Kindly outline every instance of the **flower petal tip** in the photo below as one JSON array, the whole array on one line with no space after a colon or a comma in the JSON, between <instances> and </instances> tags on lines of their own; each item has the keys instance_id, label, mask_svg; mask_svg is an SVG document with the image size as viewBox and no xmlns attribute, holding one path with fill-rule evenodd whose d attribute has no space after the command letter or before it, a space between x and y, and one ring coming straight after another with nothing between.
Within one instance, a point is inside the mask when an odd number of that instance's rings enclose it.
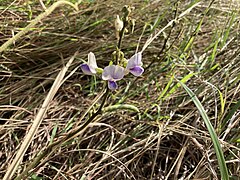
<instances>
[{"instance_id":1,"label":"flower petal tip","mask_svg":"<svg viewBox=\"0 0 240 180\"><path fill-rule=\"evenodd\" d=\"M140 66L136 66L128 70L135 76L141 76L144 71L144 69Z\"/></svg>"},{"instance_id":2,"label":"flower petal tip","mask_svg":"<svg viewBox=\"0 0 240 180\"><path fill-rule=\"evenodd\" d=\"M88 64L83 64L80 66L82 71L83 71L84 74L89 75L93 75L93 73L92 73L90 68Z\"/></svg>"},{"instance_id":3,"label":"flower petal tip","mask_svg":"<svg viewBox=\"0 0 240 180\"><path fill-rule=\"evenodd\" d=\"M98 68L96 61L96 59L94 53L90 52L88 55L88 64L90 67L90 68L94 69Z\"/></svg>"},{"instance_id":4,"label":"flower petal tip","mask_svg":"<svg viewBox=\"0 0 240 180\"><path fill-rule=\"evenodd\" d=\"M108 81L108 87L109 89L114 91L115 90L119 87L118 86L116 82L114 81Z\"/></svg>"}]
</instances>

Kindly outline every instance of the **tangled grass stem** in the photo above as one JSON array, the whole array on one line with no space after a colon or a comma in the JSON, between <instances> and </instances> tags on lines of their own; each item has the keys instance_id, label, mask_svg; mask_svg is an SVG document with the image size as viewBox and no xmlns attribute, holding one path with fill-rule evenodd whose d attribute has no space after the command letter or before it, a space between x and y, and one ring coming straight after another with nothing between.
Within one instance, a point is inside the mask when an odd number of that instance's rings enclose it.
<instances>
[{"instance_id":1,"label":"tangled grass stem","mask_svg":"<svg viewBox=\"0 0 240 180\"><path fill-rule=\"evenodd\" d=\"M51 144L36 157L30 164L15 180L20 180L24 178L28 173L32 169L38 165L43 158L48 155L50 155L59 147L65 144L78 136L98 115L102 113L102 110L105 103L109 94L109 90L110 89L106 88L107 89L104 93L102 102L98 110L82 125L83 126L77 127L68 133L67 135ZM46 161L42 161L41 163L43 163Z\"/></svg>"}]
</instances>

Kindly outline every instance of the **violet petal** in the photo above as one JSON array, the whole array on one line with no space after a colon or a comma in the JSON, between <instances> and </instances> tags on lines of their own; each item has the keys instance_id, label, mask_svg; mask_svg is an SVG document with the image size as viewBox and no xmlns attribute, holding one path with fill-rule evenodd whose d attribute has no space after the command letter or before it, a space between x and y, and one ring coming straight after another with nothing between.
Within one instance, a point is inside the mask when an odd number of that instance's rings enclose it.
<instances>
[{"instance_id":1,"label":"violet petal","mask_svg":"<svg viewBox=\"0 0 240 180\"><path fill-rule=\"evenodd\" d=\"M144 71L144 69L140 66L136 66L132 68L129 70L134 76L140 76Z\"/></svg>"},{"instance_id":2,"label":"violet petal","mask_svg":"<svg viewBox=\"0 0 240 180\"><path fill-rule=\"evenodd\" d=\"M116 90L118 87L117 83L114 81L108 81L108 88L111 90Z\"/></svg>"},{"instance_id":3,"label":"violet petal","mask_svg":"<svg viewBox=\"0 0 240 180\"><path fill-rule=\"evenodd\" d=\"M88 63L87 63L89 66L89 68L92 73L92 74L96 74L96 68L98 68L96 61L95 55L91 52L88 54Z\"/></svg>"},{"instance_id":4,"label":"violet petal","mask_svg":"<svg viewBox=\"0 0 240 180\"><path fill-rule=\"evenodd\" d=\"M121 80L124 76L125 72L124 74L124 68L120 66L116 65L115 67L112 75L113 79L117 81L117 80Z\"/></svg>"},{"instance_id":5,"label":"violet petal","mask_svg":"<svg viewBox=\"0 0 240 180\"><path fill-rule=\"evenodd\" d=\"M80 66L84 74L91 75L93 75L93 73L92 73L88 64L83 64Z\"/></svg>"},{"instance_id":6,"label":"violet petal","mask_svg":"<svg viewBox=\"0 0 240 180\"><path fill-rule=\"evenodd\" d=\"M102 79L104 80L108 80L113 81L111 80L117 81L123 78L124 74L124 68L120 66L116 65L112 65L105 67L102 74Z\"/></svg>"},{"instance_id":7,"label":"violet petal","mask_svg":"<svg viewBox=\"0 0 240 180\"><path fill-rule=\"evenodd\" d=\"M102 75L102 79L105 80L111 80L112 79L111 74L112 74L112 70L111 66L108 66L104 68Z\"/></svg>"},{"instance_id":8,"label":"violet petal","mask_svg":"<svg viewBox=\"0 0 240 180\"><path fill-rule=\"evenodd\" d=\"M125 68L129 69L134 68L136 66L142 66L142 60L141 62L142 58L142 53L140 52L136 54L131 57L128 61L127 67Z\"/></svg>"}]
</instances>

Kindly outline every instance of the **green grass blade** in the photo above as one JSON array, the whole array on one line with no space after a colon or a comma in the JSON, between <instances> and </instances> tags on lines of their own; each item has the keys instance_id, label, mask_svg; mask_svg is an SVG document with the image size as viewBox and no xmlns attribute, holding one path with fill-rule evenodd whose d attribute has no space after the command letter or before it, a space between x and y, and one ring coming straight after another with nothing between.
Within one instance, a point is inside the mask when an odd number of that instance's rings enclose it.
<instances>
[{"instance_id":1,"label":"green grass blade","mask_svg":"<svg viewBox=\"0 0 240 180\"><path fill-rule=\"evenodd\" d=\"M174 78L174 76L171 76L171 77L168 83L162 92L159 96L157 100L158 100L158 101L162 99L170 87Z\"/></svg>"},{"instance_id":2,"label":"green grass blade","mask_svg":"<svg viewBox=\"0 0 240 180\"><path fill-rule=\"evenodd\" d=\"M217 87L212 84L208 82L205 82L208 84L212 87L216 89L218 92L220 101L221 109L221 115L223 115L224 114L226 101L225 101L222 93Z\"/></svg>"},{"instance_id":3,"label":"green grass blade","mask_svg":"<svg viewBox=\"0 0 240 180\"><path fill-rule=\"evenodd\" d=\"M213 127L211 124L210 120L205 111L202 105L194 93L184 84L180 81L179 82L188 94L192 99L194 103L199 111L203 119L210 134L210 136L212 140L216 155L217 155L217 158L220 170L221 175L221 179L224 180L229 180L228 170L226 164L224 157L224 155L221 147L217 136Z\"/></svg>"},{"instance_id":4,"label":"green grass blade","mask_svg":"<svg viewBox=\"0 0 240 180\"><path fill-rule=\"evenodd\" d=\"M201 18L201 19L196 28L195 29L195 30L193 34L189 40L188 41L184 48L183 52L186 52L191 46L196 36L199 32L201 28L205 15ZM208 10L209 9L205 10L208 11Z\"/></svg>"},{"instance_id":5,"label":"green grass blade","mask_svg":"<svg viewBox=\"0 0 240 180\"><path fill-rule=\"evenodd\" d=\"M154 32L154 31L159 25L162 20L165 16L167 12L164 12L160 17L158 14L158 16L151 28L151 29L150 33Z\"/></svg>"},{"instance_id":6,"label":"green grass blade","mask_svg":"<svg viewBox=\"0 0 240 180\"><path fill-rule=\"evenodd\" d=\"M212 66L213 66L215 61L215 58L217 54L217 50L219 43L219 36L216 37L218 37L215 42L214 45L213 50L211 56L211 61L210 59L211 65Z\"/></svg>"},{"instance_id":7,"label":"green grass blade","mask_svg":"<svg viewBox=\"0 0 240 180\"><path fill-rule=\"evenodd\" d=\"M228 114L224 120L223 119L222 128L223 128L229 120L230 120L237 110L239 110L240 106L240 99L236 104L230 107L230 110Z\"/></svg>"},{"instance_id":8,"label":"green grass blade","mask_svg":"<svg viewBox=\"0 0 240 180\"><path fill-rule=\"evenodd\" d=\"M57 133L58 125L59 124L56 124L52 131L52 133L50 139L50 143L51 145Z\"/></svg>"},{"instance_id":9,"label":"green grass blade","mask_svg":"<svg viewBox=\"0 0 240 180\"><path fill-rule=\"evenodd\" d=\"M221 105L221 114L223 114L225 109L225 99L224 101L223 95L219 89L217 89L219 94L220 101Z\"/></svg>"},{"instance_id":10,"label":"green grass blade","mask_svg":"<svg viewBox=\"0 0 240 180\"><path fill-rule=\"evenodd\" d=\"M228 28L226 30L223 36L223 40L221 44L222 47L224 47L224 44L225 46L227 40L229 36L230 31L233 25L234 21L236 17L236 13L234 12L232 12L231 17Z\"/></svg>"},{"instance_id":11,"label":"green grass blade","mask_svg":"<svg viewBox=\"0 0 240 180\"><path fill-rule=\"evenodd\" d=\"M182 83L184 83L188 81L191 77L197 74L198 73L191 73L189 74L188 74L181 79L177 84L173 86L163 99L164 100L170 96L172 94L181 86L180 82Z\"/></svg>"}]
</instances>

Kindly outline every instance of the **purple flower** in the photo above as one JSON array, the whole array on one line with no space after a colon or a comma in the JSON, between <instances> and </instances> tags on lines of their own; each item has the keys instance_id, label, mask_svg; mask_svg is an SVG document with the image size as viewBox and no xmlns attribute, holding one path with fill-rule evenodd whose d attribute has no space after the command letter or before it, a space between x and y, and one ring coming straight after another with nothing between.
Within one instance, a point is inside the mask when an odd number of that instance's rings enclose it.
<instances>
[{"instance_id":1,"label":"purple flower","mask_svg":"<svg viewBox=\"0 0 240 180\"><path fill-rule=\"evenodd\" d=\"M98 68L96 61L95 55L91 52L88 54L88 62L81 65L81 68L84 74L91 75L93 75L97 73L96 70L96 68Z\"/></svg>"},{"instance_id":2,"label":"purple flower","mask_svg":"<svg viewBox=\"0 0 240 180\"><path fill-rule=\"evenodd\" d=\"M143 64L141 60L142 58L142 53L140 52L134 55L128 60L127 67L126 66L127 71L131 72L134 76L140 76L144 71L145 70L141 67Z\"/></svg>"},{"instance_id":3,"label":"purple flower","mask_svg":"<svg viewBox=\"0 0 240 180\"><path fill-rule=\"evenodd\" d=\"M108 88L112 90L116 90L118 87L118 86L116 82L116 81L121 80L124 76L124 68L120 66L116 65L110 65L106 67L105 67L102 74L102 78L103 80L107 80L108 82Z\"/></svg>"}]
</instances>

